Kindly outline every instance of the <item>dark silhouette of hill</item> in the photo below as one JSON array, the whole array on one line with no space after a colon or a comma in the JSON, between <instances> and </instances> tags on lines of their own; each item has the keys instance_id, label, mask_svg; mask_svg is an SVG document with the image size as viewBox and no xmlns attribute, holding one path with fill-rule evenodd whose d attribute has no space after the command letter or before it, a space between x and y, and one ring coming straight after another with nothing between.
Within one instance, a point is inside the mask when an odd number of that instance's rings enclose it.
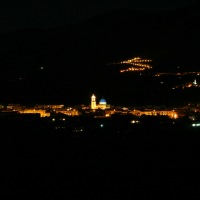
<instances>
[{"instance_id":1,"label":"dark silhouette of hill","mask_svg":"<svg viewBox=\"0 0 200 200\"><path fill-rule=\"evenodd\" d=\"M192 50L196 48L198 38L199 6L195 6L176 11L176 12L169 11L157 12L142 12L130 10L121 10L115 11L102 15L94 17L81 24L73 25L52 29L26 29L1 35L1 65L8 66L14 66L59 65L66 65L68 63L75 66L82 64L83 62L92 63L92 62L105 63L136 55L146 55L158 57L161 55L169 51L182 51L182 47L190 47ZM69 71L72 68L67 67Z\"/></svg>"},{"instance_id":2,"label":"dark silhouette of hill","mask_svg":"<svg viewBox=\"0 0 200 200\"><path fill-rule=\"evenodd\" d=\"M35 88L40 90L40 95L53 96L52 91L62 94L64 89L66 93L74 93L87 90L89 92L107 87L108 83L112 82L111 87L117 83L118 79L117 72L114 67L108 66L107 63L115 62L121 60L136 56L148 57L154 60L154 68L159 71L170 70L174 70L177 66L181 66L183 70L197 70L200 63L198 58L199 36L200 7L198 3L189 7L175 11L151 12L143 12L131 10L121 10L115 11L94 17L80 24L73 25L51 29L35 29L31 28L9 33L5 33L0 36L0 63L2 76L1 81L6 91L10 90L15 91L19 88L18 92L24 93ZM21 78L21 82L17 81ZM75 92L74 88L78 89Z\"/></svg>"}]
</instances>

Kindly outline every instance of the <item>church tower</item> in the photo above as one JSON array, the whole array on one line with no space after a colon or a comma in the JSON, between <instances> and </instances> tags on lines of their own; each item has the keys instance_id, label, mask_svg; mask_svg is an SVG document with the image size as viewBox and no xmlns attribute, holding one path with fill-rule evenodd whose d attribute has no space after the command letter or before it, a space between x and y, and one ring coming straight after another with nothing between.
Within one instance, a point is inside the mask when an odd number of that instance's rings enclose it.
<instances>
[{"instance_id":1,"label":"church tower","mask_svg":"<svg viewBox=\"0 0 200 200\"><path fill-rule=\"evenodd\" d=\"M96 98L94 94L93 94L91 98L91 109L96 109Z\"/></svg>"}]
</instances>

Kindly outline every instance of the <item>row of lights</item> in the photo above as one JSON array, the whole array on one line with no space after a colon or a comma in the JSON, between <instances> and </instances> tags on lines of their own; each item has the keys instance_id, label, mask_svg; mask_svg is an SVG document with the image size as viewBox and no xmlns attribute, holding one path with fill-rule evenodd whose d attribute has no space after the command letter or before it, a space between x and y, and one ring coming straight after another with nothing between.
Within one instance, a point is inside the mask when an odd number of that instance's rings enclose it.
<instances>
[{"instance_id":1,"label":"row of lights","mask_svg":"<svg viewBox=\"0 0 200 200\"><path fill-rule=\"evenodd\" d=\"M137 67L132 67L124 70L120 70L121 73L125 72L134 71L143 71L147 69L151 69L152 67L152 66L148 64L144 64L144 63L148 63L152 62L152 60L146 59L142 59L139 57L135 57L137 58L130 59L126 61L122 61L122 62L116 64L129 64Z\"/></svg>"},{"instance_id":2,"label":"row of lights","mask_svg":"<svg viewBox=\"0 0 200 200\"><path fill-rule=\"evenodd\" d=\"M60 121L67 121L65 120L67 119L64 118L60 119ZM54 118L52 118L52 121L56 121L56 119Z\"/></svg>"},{"instance_id":3,"label":"row of lights","mask_svg":"<svg viewBox=\"0 0 200 200\"><path fill-rule=\"evenodd\" d=\"M129 69L121 70L119 71L122 73L130 71L144 71L146 69L144 68L127 68Z\"/></svg>"},{"instance_id":4,"label":"row of lights","mask_svg":"<svg viewBox=\"0 0 200 200\"><path fill-rule=\"evenodd\" d=\"M200 123L196 123L191 125L194 127L200 127Z\"/></svg>"}]
</instances>

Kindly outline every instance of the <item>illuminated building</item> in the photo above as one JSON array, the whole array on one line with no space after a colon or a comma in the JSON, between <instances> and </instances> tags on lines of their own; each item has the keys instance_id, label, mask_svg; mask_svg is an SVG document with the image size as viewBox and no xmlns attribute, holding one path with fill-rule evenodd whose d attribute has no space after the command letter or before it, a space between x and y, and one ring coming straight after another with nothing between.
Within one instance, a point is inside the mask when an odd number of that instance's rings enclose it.
<instances>
[{"instance_id":1,"label":"illuminated building","mask_svg":"<svg viewBox=\"0 0 200 200\"><path fill-rule=\"evenodd\" d=\"M7 107L7 109L12 110L21 110L21 108L22 108L20 104L8 104Z\"/></svg>"},{"instance_id":2,"label":"illuminated building","mask_svg":"<svg viewBox=\"0 0 200 200\"><path fill-rule=\"evenodd\" d=\"M109 106L104 98L100 99L99 104L96 104L96 98L94 94L93 94L91 98L91 109L95 110L96 109L103 109L104 110L110 108L110 104Z\"/></svg>"},{"instance_id":3,"label":"illuminated building","mask_svg":"<svg viewBox=\"0 0 200 200\"><path fill-rule=\"evenodd\" d=\"M178 117L178 113L176 111L172 110L146 110L142 111L138 110L135 110L131 112L133 115L142 116L142 115L155 116L168 116L170 118L177 119Z\"/></svg>"},{"instance_id":4,"label":"illuminated building","mask_svg":"<svg viewBox=\"0 0 200 200\"><path fill-rule=\"evenodd\" d=\"M53 111L57 114L60 113L70 116L77 116L81 114L78 112L78 110L70 108L58 108Z\"/></svg>"},{"instance_id":5,"label":"illuminated building","mask_svg":"<svg viewBox=\"0 0 200 200\"><path fill-rule=\"evenodd\" d=\"M63 105L40 105L38 104L34 107L37 109L57 109L62 108L65 106Z\"/></svg>"},{"instance_id":6,"label":"illuminated building","mask_svg":"<svg viewBox=\"0 0 200 200\"><path fill-rule=\"evenodd\" d=\"M40 114L40 117L50 117L50 113L48 113L44 110L42 109L26 109L18 112L21 114Z\"/></svg>"},{"instance_id":7,"label":"illuminated building","mask_svg":"<svg viewBox=\"0 0 200 200\"><path fill-rule=\"evenodd\" d=\"M94 94L93 94L91 98L91 109L96 109L96 98Z\"/></svg>"},{"instance_id":8,"label":"illuminated building","mask_svg":"<svg viewBox=\"0 0 200 200\"><path fill-rule=\"evenodd\" d=\"M103 99L100 99L99 103L98 108L105 109L106 109L106 107L107 103L105 99L101 98Z\"/></svg>"}]
</instances>

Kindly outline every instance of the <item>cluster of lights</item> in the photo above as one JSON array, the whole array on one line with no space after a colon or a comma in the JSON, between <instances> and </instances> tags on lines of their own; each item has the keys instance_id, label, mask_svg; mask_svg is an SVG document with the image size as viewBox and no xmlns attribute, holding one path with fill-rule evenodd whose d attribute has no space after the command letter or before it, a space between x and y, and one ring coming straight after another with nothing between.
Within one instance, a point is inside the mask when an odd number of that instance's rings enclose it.
<instances>
[{"instance_id":1,"label":"cluster of lights","mask_svg":"<svg viewBox=\"0 0 200 200\"><path fill-rule=\"evenodd\" d=\"M134 67L130 67L126 69L122 70L120 70L121 73L125 72L142 71L149 69L152 69L152 66L149 64L145 64L147 63L151 63L152 61L153 60L146 59L142 59L139 57L135 57L135 58L124 61L117 63L113 63L116 64L123 64L121 65L126 64L131 65Z\"/></svg>"},{"instance_id":2,"label":"cluster of lights","mask_svg":"<svg viewBox=\"0 0 200 200\"><path fill-rule=\"evenodd\" d=\"M165 72L161 73L159 72L154 75L159 77L160 76L165 76L169 75L176 76L181 76L194 75L198 75L199 77L200 73L200 72L183 72L173 73L174 72L169 73Z\"/></svg>"},{"instance_id":3,"label":"cluster of lights","mask_svg":"<svg viewBox=\"0 0 200 200\"><path fill-rule=\"evenodd\" d=\"M62 127L58 126L54 128L57 130L62 129L66 129L66 127Z\"/></svg>"},{"instance_id":4,"label":"cluster of lights","mask_svg":"<svg viewBox=\"0 0 200 200\"><path fill-rule=\"evenodd\" d=\"M139 123L139 121L135 120L131 121L132 125L133 124Z\"/></svg>"},{"instance_id":5,"label":"cluster of lights","mask_svg":"<svg viewBox=\"0 0 200 200\"><path fill-rule=\"evenodd\" d=\"M72 131L75 133L83 132L83 128L74 128Z\"/></svg>"},{"instance_id":6,"label":"cluster of lights","mask_svg":"<svg viewBox=\"0 0 200 200\"><path fill-rule=\"evenodd\" d=\"M181 85L178 85L172 88L172 89L183 88L181 89L187 88L196 87L200 87L200 83L199 85L196 80L195 78L193 82L189 82Z\"/></svg>"},{"instance_id":7,"label":"cluster of lights","mask_svg":"<svg viewBox=\"0 0 200 200\"><path fill-rule=\"evenodd\" d=\"M126 64L139 63L149 63L153 61L151 60L146 59L142 59L139 57L135 57L135 58L127 60L128 61L123 61L118 64Z\"/></svg>"},{"instance_id":8,"label":"cluster of lights","mask_svg":"<svg viewBox=\"0 0 200 200\"><path fill-rule=\"evenodd\" d=\"M66 121L66 119L64 118L62 118L58 120L62 121ZM51 118L53 119L51 120L55 122L57 120L55 118Z\"/></svg>"},{"instance_id":9,"label":"cluster of lights","mask_svg":"<svg viewBox=\"0 0 200 200\"><path fill-rule=\"evenodd\" d=\"M191 125L194 127L200 127L200 123L196 123Z\"/></svg>"},{"instance_id":10,"label":"cluster of lights","mask_svg":"<svg viewBox=\"0 0 200 200\"><path fill-rule=\"evenodd\" d=\"M136 68L132 67L124 70L120 70L121 73L125 72L134 71L144 71L146 69L144 68Z\"/></svg>"}]
</instances>

